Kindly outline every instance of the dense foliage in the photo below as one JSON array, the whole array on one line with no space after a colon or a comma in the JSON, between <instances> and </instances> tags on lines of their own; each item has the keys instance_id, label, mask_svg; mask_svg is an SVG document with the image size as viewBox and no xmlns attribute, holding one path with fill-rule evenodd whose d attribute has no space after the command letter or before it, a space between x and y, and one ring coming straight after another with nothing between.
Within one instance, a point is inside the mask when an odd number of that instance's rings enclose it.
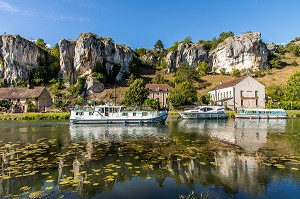
<instances>
[{"instance_id":1,"label":"dense foliage","mask_svg":"<svg viewBox=\"0 0 300 199\"><path fill-rule=\"evenodd\" d=\"M159 101L157 99L153 99L147 98L149 99L146 99L144 103L143 104L143 105L151 108L152 109L157 109L159 106Z\"/></svg>"},{"instance_id":2,"label":"dense foliage","mask_svg":"<svg viewBox=\"0 0 300 199\"><path fill-rule=\"evenodd\" d=\"M125 98L122 104L126 105L127 106L141 106L147 98L149 93L147 89L145 89L145 84L143 79L136 79L130 86L126 93L125 94Z\"/></svg>"},{"instance_id":3,"label":"dense foliage","mask_svg":"<svg viewBox=\"0 0 300 199\"><path fill-rule=\"evenodd\" d=\"M195 102L197 102L197 93L196 89L191 82L183 82L178 84L177 84L174 89L170 91L169 97L169 101L171 102L173 106L177 106L193 104Z\"/></svg>"},{"instance_id":4,"label":"dense foliage","mask_svg":"<svg viewBox=\"0 0 300 199\"><path fill-rule=\"evenodd\" d=\"M1 101L0 99L0 107L7 108L5 109L10 109L10 108L12 104L12 102L10 102L10 101L6 99L2 99Z\"/></svg>"},{"instance_id":5,"label":"dense foliage","mask_svg":"<svg viewBox=\"0 0 300 199\"><path fill-rule=\"evenodd\" d=\"M180 63L179 66L176 71L174 75L175 79L175 83L189 82L197 78L197 73L195 67L188 66L188 65L184 63Z\"/></svg>"},{"instance_id":6,"label":"dense foliage","mask_svg":"<svg viewBox=\"0 0 300 199\"><path fill-rule=\"evenodd\" d=\"M300 101L300 71L297 72L290 76L286 85L284 88L284 100L287 101Z\"/></svg>"}]
</instances>

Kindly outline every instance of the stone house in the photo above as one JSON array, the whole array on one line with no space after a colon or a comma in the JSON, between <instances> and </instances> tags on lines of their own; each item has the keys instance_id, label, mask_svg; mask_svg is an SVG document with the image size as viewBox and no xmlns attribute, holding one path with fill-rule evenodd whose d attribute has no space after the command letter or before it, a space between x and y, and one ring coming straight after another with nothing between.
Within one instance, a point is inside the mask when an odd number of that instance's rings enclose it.
<instances>
[{"instance_id":1,"label":"stone house","mask_svg":"<svg viewBox=\"0 0 300 199\"><path fill-rule=\"evenodd\" d=\"M0 88L0 99L6 99L12 102L14 107L18 107L19 110L15 110L21 112L26 112L25 103L28 99L29 100L34 104L36 105L38 110L40 110L44 108L44 107L48 107L52 105L52 97L51 97L49 92L48 91L45 87L36 87L32 88Z\"/></svg>"},{"instance_id":2,"label":"stone house","mask_svg":"<svg viewBox=\"0 0 300 199\"><path fill-rule=\"evenodd\" d=\"M149 98L154 99L158 99L159 103L161 107L169 107L168 99L169 91L173 89L172 87L167 84L146 84L145 88L148 89L149 93Z\"/></svg>"},{"instance_id":3,"label":"stone house","mask_svg":"<svg viewBox=\"0 0 300 199\"><path fill-rule=\"evenodd\" d=\"M225 105L229 109L233 110L237 110L243 108L265 108L266 97L265 96L265 86L250 76L242 77L229 81L225 82L221 82L211 90L209 92L213 105Z\"/></svg>"}]
</instances>

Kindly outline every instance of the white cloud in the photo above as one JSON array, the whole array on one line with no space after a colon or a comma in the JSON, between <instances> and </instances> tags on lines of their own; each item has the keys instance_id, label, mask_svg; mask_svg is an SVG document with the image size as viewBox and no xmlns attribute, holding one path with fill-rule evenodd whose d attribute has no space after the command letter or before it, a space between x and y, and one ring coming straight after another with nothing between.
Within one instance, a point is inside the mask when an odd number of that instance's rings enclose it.
<instances>
[{"instance_id":1,"label":"white cloud","mask_svg":"<svg viewBox=\"0 0 300 199\"><path fill-rule=\"evenodd\" d=\"M20 11L8 3L3 1L0 1L0 9L10 12L17 12Z\"/></svg>"}]
</instances>

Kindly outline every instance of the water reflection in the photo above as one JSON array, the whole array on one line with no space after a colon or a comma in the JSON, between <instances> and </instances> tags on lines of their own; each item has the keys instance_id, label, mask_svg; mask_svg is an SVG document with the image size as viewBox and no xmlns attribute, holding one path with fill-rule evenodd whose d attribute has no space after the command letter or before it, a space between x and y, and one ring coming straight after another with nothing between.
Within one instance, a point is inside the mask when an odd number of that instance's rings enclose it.
<instances>
[{"instance_id":1,"label":"water reflection","mask_svg":"<svg viewBox=\"0 0 300 199\"><path fill-rule=\"evenodd\" d=\"M198 193L209 193L210 198L270 198L279 197L288 194L287 198L296 193L300 193L300 151L292 150L290 144L299 139L299 122L286 120L192 120L172 121L166 125L143 126L137 125L58 125L55 131L55 123L49 124L27 123L30 125L15 125L15 134L11 132L11 141L0 141L0 197L21 197L28 198L32 192L42 191L43 195L52 198L57 198L62 194L69 194L64 198L89 198L93 197L110 198L178 198L178 195L194 191ZM291 191L283 193L272 192L271 185L276 188L282 183L286 178L291 182L284 187ZM23 137L27 137L28 143L13 142L21 131ZM40 135L29 130L38 129L47 138L39 139ZM274 145L281 151L265 149Z\"/></svg>"},{"instance_id":2,"label":"water reflection","mask_svg":"<svg viewBox=\"0 0 300 199\"><path fill-rule=\"evenodd\" d=\"M267 143L267 139L268 133L284 133L286 128L287 120L253 120L243 119L227 120L221 119L223 120L183 120L178 123L179 131L187 133L194 133L205 134L217 139L237 145L250 152L254 152L256 151Z\"/></svg>"},{"instance_id":3,"label":"water reflection","mask_svg":"<svg viewBox=\"0 0 300 199\"><path fill-rule=\"evenodd\" d=\"M114 141L120 141L126 138L143 138L161 136L167 136L168 134L167 128L165 124L142 125L136 124L125 125L123 124L109 124L107 125L71 125L69 126L71 140L74 141L90 140L107 141L109 142Z\"/></svg>"}]
</instances>

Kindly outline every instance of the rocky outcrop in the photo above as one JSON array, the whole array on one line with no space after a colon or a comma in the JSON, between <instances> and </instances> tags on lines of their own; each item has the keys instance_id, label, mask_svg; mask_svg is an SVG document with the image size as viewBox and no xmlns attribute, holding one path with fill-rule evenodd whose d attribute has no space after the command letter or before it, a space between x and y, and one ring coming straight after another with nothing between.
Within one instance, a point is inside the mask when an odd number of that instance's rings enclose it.
<instances>
[{"instance_id":1,"label":"rocky outcrop","mask_svg":"<svg viewBox=\"0 0 300 199\"><path fill-rule=\"evenodd\" d=\"M85 85L87 92L88 95L96 93L99 93L103 91L104 90L104 86L100 81L95 78L91 77L88 77L87 81L86 79L86 87Z\"/></svg>"},{"instance_id":2,"label":"rocky outcrop","mask_svg":"<svg viewBox=\"0 0 300 199\"><path fill-rule=\"evenodd\" d=\"M9 35L5 34L0 37L0 62L2 62L0 72L0 77L3 78L5 84L9 85L14 84L21 81L28 81L30 73L33 69L37 68L40 63L46 60L47 53L36 45L34 42L27 40L23 38L18 35Z\"/></svg>"},{"instance_id":3,"label":"rocky outcrop","mask_svg":"<svg viewBox=\"0 0 300 199\"><path fill-rule=\"evenodd\" d=\"M239 36L232 37L228 38L223 42L218 45L217 48L210 52L209 57L209 61L210 67L215 68L215 72L220 72L220 69L225 68L226 72L230 73L233 68L240 70L245 69L250 69L255 70L257 69L264 70L266 67L268 52L267 48L265 44L261 42L261 36L259 32L249 32L251 33L246 33Z\"/></svg>"},{"instance_id":4,"label":"rocky outcrop","mask_svg":"<svg viewBox=\"0 0 300 199\"><path fill-rule=\"evenodd\" d=\"M117 45L110 39L103 38L99 38L95 35L91 33L85 33L80 35L76 41L61 40L59 45L60 49L61 60L60 58L61 69L60 73L61 77L67 78L71 83L75 83L78 77L82 75L91 75L94 71L103 72L107 75L114 80L118 81L122 79L124 74L129 73L129 65L133 58L132 54L132 50L128 47L123 45Z\"/></svg>"},{"instance_id":5,"label":"rocky outcrop","mask_svg":"<svg viewBox=\"0 0 300 199\"><path fill-rule=\"evenodd\" d=\"M177 51L170 51L167 55L165 59L169 68L169 72L173 71L178 67L180 63L183 63L196 67L200 61L207 61L207 57L208 57L207 53L203 45L201 44L184 44L182 43L178 45Z\"/></svg>"}]
</instances>

